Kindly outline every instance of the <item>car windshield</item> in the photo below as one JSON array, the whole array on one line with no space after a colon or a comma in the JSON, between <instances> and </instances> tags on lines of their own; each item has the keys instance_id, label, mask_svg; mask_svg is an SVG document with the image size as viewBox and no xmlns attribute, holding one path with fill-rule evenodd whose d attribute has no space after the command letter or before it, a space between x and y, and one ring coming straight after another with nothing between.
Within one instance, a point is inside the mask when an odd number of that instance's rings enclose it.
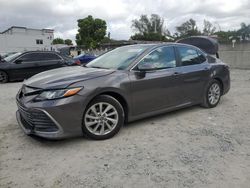
<instances>
[{"instance_id":1,"label":"car windshield","mask_svg":"<svg viewBox=\"0 0 250 188\"><path fill-rule=\"evenodd\" d=\"M138 45L136 46L126 46L118 48L104 54L93 60L89 63L86 66L86 67L110 69L124 70L125 69L140 55L148 48L149 48L150 45Z\"/></svg>"},{"instance_id":2,"label":"car windshield","mask_svg":"<svg viewBox=\"0 0 250 188\"><path fill-rule=\"evenodd\" d=\"M6 57L6 58L3 59L8 62L9 62L17 57L23 53L19 52L17 53L15 53L11 55Z\"/></svg>"}]
</instances>

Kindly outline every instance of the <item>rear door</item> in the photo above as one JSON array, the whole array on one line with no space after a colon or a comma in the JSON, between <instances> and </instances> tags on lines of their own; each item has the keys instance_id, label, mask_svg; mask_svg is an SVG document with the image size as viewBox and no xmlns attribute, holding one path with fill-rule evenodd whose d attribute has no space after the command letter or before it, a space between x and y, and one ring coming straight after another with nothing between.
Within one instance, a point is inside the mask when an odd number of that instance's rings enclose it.
<instances>
[{"instance_id":1,"label":"rear door","mask_svg":"<svg viewBox=\"0 0 250 188\"><path fill-rule=\"evenodd\" d=\"M179 77L181 81L180 84L181 89L182 87L182 97L181 99L183 104L194 103L200 102L202 98L204 90L205 85L208 80L209 76L209 70L210 66L205 57L205 54L200 51L199 49L184 45L182 46L176 46L179 62L180 62Z\"/></svg>"},{"instance_id":2,"label":"rear door","mask_svg":"<svg viewBox=\"0 0 250 188\"><path fill-rule=\"evenodd\" d=\"M55 53L51 52L41 52L37 54L37 59L40 59L37 62L39 68L38 69L39 73L40 72L56 68L62 67L63 65L63 61L64 61L60 56Z\"/></svg>"},{"instance_id":3,"label":"rear door","mask_svg":"<svg viewBox=\"0 0 250 188\"><path fill-rule=\"evenodd\" d=\"M177 62L174 47L159 47L144 57L138 64L130 73L131 87L131 93L133 104L133 115L139 115L145 113L154 111L177 105L179 104L179 98L182 93L181 92L179 86L179 82L178 75L174 75L179 68L175 66ZM143 66L144 72L142 69Z\"/></svg>"}]
</instances>

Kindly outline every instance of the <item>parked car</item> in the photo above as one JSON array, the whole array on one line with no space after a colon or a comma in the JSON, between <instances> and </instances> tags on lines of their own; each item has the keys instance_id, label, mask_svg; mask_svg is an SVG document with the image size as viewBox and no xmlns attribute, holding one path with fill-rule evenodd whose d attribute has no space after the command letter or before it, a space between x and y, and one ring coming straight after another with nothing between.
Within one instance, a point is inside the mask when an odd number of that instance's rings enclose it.
<instances>
[{"instance_id":1,"label":"parked car","mask_svg":"<svg viewBox=\"0 0 250 188\"><path fill-rule=\"evenodd\" d=\"M229 67L220 60L207 54L197 47L185 44L171 43L164 44L150 44L126 46L118 48L100 56L86 65L86 67L68 67L52 70L38 74L25 81L16 98L18 106L17 117L17 121L26 134L32 134L47 138L61 138L79 135L85 135L90 138L99 140L110 138L116 134L125 123L158 114L194 105L201 105L207 108L213 108L219 103L221 96L227 93L230 87L230 78Z\"/></svg>"},{"instance_id":2,"label":"parked car","mask_svg":"<svg viewBox=\"0 0 250 188\"><path fill-rule=\"evenodd\" d=\"M0 55L0 63L4 62L4 58Z\"/></svg>"},{"instance_id":3,"label":"parked car","mask_svg":"<svg viewBox=\"0 0 250 188\"><path fill-rule=\"evenodd\" d=\"M89 62L96 58L96 56L88 54L81 54L75 57L74 58L75 61L79 61L81 65L85 65Z\"/></svg>"},{"instance_id":4,"label":"parked car","mask_svg":"<svg viewBox=\"0 0 250 188\"><path fill-rule=\"evenodd\" d=\"M5 58L18 52L10 52L5 54L1 57L4 58Z\"/></svg>"},{"instance_id":5,"label":"parked car","mask_svg":"<svg viewBox=\"0 0 250 188\"><path fill-rule=\"evenodd\" d=\"M56 52L50 51L30 51L26 52L22 52L24 53L19 52L6 57L0 64L0 83L5 83L9 81L18 80L22 80L30 77L38 73L48 70L52 69L71 65L75 65L75 61L65 56L63 56Z\"/></svg>"}]
</instances>

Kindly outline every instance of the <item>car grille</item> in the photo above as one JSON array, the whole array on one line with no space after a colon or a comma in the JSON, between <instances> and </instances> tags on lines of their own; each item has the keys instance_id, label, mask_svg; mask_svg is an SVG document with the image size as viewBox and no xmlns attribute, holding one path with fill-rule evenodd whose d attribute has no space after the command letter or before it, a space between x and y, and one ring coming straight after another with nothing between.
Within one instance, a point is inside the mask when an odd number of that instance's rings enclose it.
<instances>
[{"instance_id":1,"label":"car grille","mask_svg":"<svg viewBox=\"0 0 250 188\"><path fill-rule=\"evenodd\" d=\"M26 108L19 104L18 105L18 109L20 113L21 117L21 120L25 128L30 130L44 132L54 132L58 131L58 128L54 122L43 112L39 110L35 110L35 109L30 110Z\"/></svg>"}]
</instances>

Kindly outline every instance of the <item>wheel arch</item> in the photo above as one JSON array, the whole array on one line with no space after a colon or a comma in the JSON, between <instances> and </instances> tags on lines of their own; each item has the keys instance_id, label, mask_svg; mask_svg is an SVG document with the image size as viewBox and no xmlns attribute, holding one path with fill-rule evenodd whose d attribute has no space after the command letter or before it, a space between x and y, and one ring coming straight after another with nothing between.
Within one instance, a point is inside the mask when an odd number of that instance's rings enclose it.
<instances>
[{"instance_id":1,"label":"wheel arch","mask_svg":"<svg viewBox=\"0 0 250 188\"><path fill-rule=\"evenodd\" d=\"M115 91L104 91L102 92L101 92L95 95L88 103L89 104L97 97L101 95L106 95L110 96L114 98L120 103L123 108L125 117L125 122L127 122L128 121L129 107L128 103L124 96L121 94Z\"/></svg>"},{"instance_id":2,"label":"wheel arch","mask_svg":"<svg viewBox=\"0 0 250 188\"><path fill-rule=\"evenodd\" d=\"M0 70L0 71L6 73L8 81L10 80L10 75L8 71L1 69Z\"/></svg>"},{"instance_id":3,"label":"wheel arch","mask_svg":"<svg viewBox=\"0 0 250 188\"><path fill-rule=\"evenodd\" d=\"M222 79L218 78L220 77L215 77L214 80L218 81L220 84L222 91L223 94L224 92L224 85Z\"/></svg>"},{"instance_id":4,"label":"wheel arch","mask_svg":"<svg viewBox=\"0 0 250 188\"><path fill-rule=\"evenodd\" d=\"M8 71L1 69L0 70L0 71L4 72L8 75L9 75Z\"/></svg>"}]
</instances>

